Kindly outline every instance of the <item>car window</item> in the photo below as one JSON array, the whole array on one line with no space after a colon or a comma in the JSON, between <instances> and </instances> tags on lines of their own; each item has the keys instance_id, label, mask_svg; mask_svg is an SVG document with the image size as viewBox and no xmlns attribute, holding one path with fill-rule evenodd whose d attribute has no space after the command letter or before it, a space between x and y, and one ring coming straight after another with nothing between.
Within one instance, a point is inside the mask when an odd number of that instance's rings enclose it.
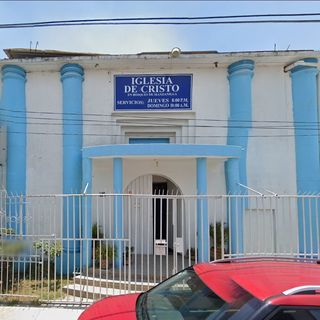
<instances>
[{"instance_id":1,"label":"car window","mask_svg":"<svg viewBox=\"0 0 320 320\"><path fill-rule=\"evenodd\" d=\"M318 309L312 310L308 309L284 309L279 311L276 314L270 318L267 319L269 320L320 320L320 310Z\"/></svg>"},{"instance_id":2,"label":"car window","mask_svg":"<svg viewBox=\"0 0 320 320\"><path fill-rule=\"evenodd\" d=\"M202 281L192 268L183 271L165 281L139 297L137 304L137 317L139 320L143 319L188 320L200 319L213 320L222 320L229 319L238 312L241 307L249 301L253 297L239 287L239 295L235 301L229 302L225 301L209 288Z\"/></svg>"}]
</instances>

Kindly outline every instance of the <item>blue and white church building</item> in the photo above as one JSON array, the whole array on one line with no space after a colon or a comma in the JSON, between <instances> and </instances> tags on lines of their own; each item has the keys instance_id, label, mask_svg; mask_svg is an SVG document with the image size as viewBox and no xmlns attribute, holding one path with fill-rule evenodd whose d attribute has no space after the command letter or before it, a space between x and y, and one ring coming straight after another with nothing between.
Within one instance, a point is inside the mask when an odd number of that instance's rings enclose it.
<instances>
[{"instance_id":1,"label":"blue and white church building","mask_svg":"<svg viewBox=\"0 0 320 320\"><path fill-rule=\"evenodd\" d=\"M155 52L124 55L106 55L19 49L5 49L8 58L1 60L0 112L1 130L1 186L11 195L104 193L149 194L161 192L185 195L212 195L247 194L251 189L263 193L268 190L277 194L316 194L320 192L318 73L320 52L312 51L229 52L181 52L177 55L166 52ZM210 214L204 207L203 214Z\"/></svg>"}]
</instances>

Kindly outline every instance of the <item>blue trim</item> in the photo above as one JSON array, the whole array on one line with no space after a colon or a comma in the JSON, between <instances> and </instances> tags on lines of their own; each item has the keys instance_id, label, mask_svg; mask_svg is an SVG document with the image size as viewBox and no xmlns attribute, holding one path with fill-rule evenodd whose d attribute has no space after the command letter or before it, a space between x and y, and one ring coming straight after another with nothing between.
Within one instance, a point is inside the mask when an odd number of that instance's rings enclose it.
<instances>
[{"instance_id":1,"label":"blue trim","mask_svg":"<svg viewBox=\"0 0 320 320\"><path fill-rule=\"evenodd\" d=\"M2 67L2 96L1 105L2 109L1 114L1 120L7 128L7 161L6 184L6 188L9 195L26 195L26 145L27 141L26 136L26 95L25 90L26 74L25 70L18 66L14 65L6 65ZM19 215L19 204L18 206L13 203L11 203L7 209L9 213L12 217ZM10 228L13 228L17 234L24 233L25 231L25 226L23 226L23 230L20 230L20 225L15 222L11 222ZM12 122L11 119L18 112L20 119L18 122ZM23 217L25 214L25 205L23 205L22 211Z\"/></svg>"},{"instance_id":2,"label":"blue trim","mask_svg":"<svg viewBox=\"0 0 320 320\"><path fill-rule=\"evenodd\" d=\"M80 65L74 64L66 64L60 69L63 92L63 194L75 194L81 192L82 176L82 141L83 137L82 118L82 95L83 69ZM78 201L70 201L64 200L64 215L63 238L79 238L80 234L80 230L79 225L80 221L80 210ZM80 264L80 244L65 240L64 247L68 244L69 253L63 252L64 261L63 272L73 272L74 268L78 268ZM68 264L69 269L66 270ZM74 259L74 254L77 257Z\"/></svg>"},{"instance_id":3,"label":"blue trim","mask_svg":"<svg viewBox=\"0 0 320 320\"><path fill-rule=\"evenodd\" d=\"M168 138L129 138L129 144L139 144L150 143L148 144L155 143L170 143L170 139Z\"/></svg>"},{"instance_id":4,"label":"blue trim","mask_svg":"<svg viewBox=\"0 0 320 320\"><path fill-rule=\"evenodd\" d=\"M304 70L309 69L314 69L317 67L313 66L303 65L299 65L297 66L292 69L291 70L291 76L293 72L294 74L295 72ZM308 63L317 63L318 61L318 59L316 58L305 58L301 60Z\"/></svg>"},{"instance_id":5,"label":"blue trim","mask_svg":"<svg viewBox=\"0 0 320 320\"><path fill-rule=\"evenodd\" d=\"M197 231L198 235L197 239L198 243L197 242L198 248L198 262L205 262L209 261L209 245L210 241L209 236L208 211L207 188L207 158L196 158L197 178L197 194L205 196L197 199Z\"/></svg>"},{"instance_id":6,"label":"blue trim","mask_svg":"<svg viewBox=\"0 0 320 320\"><path fill-rule=\"evenodd\" d=\"M241 153L241 148L236 146L212 145L168 144L139 144L129 145L108 145L88 147L83 149L83 157L93 158L98 157L114 157L137 156L161 156L202 157L240 157Z\"/></svg>"},{"instance_id":7,"label":"blue trim","mask_svg":"<svg viewBox=\"0 0 320 320\"><path fill-rule=\"evenodd\" d=\"M233 63L228 67L229 80L230 78L230 77L241 74L247 75L249 71L249 73L251 76L252 78L253 74L254 66L254 61L249 59L245 60L241 60Z\"/></svg>"},{"instance_id":8,"label":"blue trim","mask_svg":"<svg viewBox=\"0 0 320 320\"><path fill-rule=\"evenodd\" d=\"M114 198L114 239L123 239L123 223L122 200L122 195L115 195ZM123 194L123 160L120 158L113 158L113 185L115 194ZM116 266L121 268L122 264L123 243L120 242L116 243L117 251Z\"/></svg>"},{"instance_id":9,"label":"blue trim","mask_svg":"<svg viewBox=\"0 0 320 320\"><path fill-rule=\"evenodd\" d=\"M319 128L314 126L314 122L318 120L318 105L317 97L318 93L317 78L318 71L316 66L297 66L291 70L293 109L293 116L295 127L296 174L297 188L298 194L312 193L317 195L320 191L320 186L319 139L318 132ZM317 215L319 215L314 204L310 205L310 210L304 210L303 205L303 199L298 199L299 251L301 252L314 253L318 252L317 233L316 227ZM307 58L303 61L315 63L319 60L313 58ZM314 130L308 129L308 123L313 124ZM311 249L311 242L313 245Z\"/></svg>"}]
</instances>

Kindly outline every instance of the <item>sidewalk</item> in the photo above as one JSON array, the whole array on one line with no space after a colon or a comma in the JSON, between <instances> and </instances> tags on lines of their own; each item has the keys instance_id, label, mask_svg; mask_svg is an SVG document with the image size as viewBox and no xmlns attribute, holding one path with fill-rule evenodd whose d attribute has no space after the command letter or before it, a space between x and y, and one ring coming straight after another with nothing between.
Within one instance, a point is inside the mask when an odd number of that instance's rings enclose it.
<instances>
[{"instance_id":1,"label":"sidewalk","mask_svg":"<svg viewBox=\"0 0 320 320\"><path fill-rule=\"evenodd\" d=\"M79 316L85 308L81 308L76 306L75 307L59 306L60 307L54 306L37 307L21 306L4 306L0 305L0 320L52 320L77 320Z\"/></svg>"}]
</instances>

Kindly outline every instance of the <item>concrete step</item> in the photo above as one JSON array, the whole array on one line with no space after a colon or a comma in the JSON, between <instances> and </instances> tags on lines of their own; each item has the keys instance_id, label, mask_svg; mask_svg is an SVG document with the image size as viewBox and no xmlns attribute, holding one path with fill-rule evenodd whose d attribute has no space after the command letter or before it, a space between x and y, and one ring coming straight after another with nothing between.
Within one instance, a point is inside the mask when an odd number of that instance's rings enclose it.
<instances>
[{"instance_id":1,"label":"concrete step","mask_svg":"<svg viewBox=\"0 0 320 320\"><path fill-rule=\"evenodd\" d=\"M80 298L97 300L109 296L129 293L142 292L150 289L157 284L154 283L136 282L131 282L125 281L104 279L91 277L81 276L75 276L74 279L74 283L64 287L63 290L68 296L80 297ZM129 283L130 285L130 291L129 288Z\"/></svg>"},{"instance_id":2,"label":"concrete step","mask_svg":"<svg viewBox=\"0 0 320 320\"><path fill-rule=\"evenodd\" d=\"M69 285L64 287L63 290L67 295L82 298L86 300L88 299L97 300L101 299L108 296L123 294L127 293L127 291L116 289L110 288L106 288L76 284L71 284Z\"/></svg>"},{"instance_id":3,"label":"concrete step","mask_svg":"<svg viewBox=\"0 0 320 320\"><path fill-rule=\"evenodd\" d=\"M78 276L74 277L74 284L79 284L83 286L92 286L96 287L107 288L123 290L129 290L129 286L130 284L130 289L132 292L132 290L141 292L142 291L146 291L150 289L156 285L156 283L137 282L122 280L118 280L106 279L94 277L80 276Z\"/></svg>"},{"instance_id":4,"label":"concrete step","mask_svg":"<svg viewBox=\"0 0 320 320\"><path fill-rule=\"evenodd\" d=\"M155 282L160 282L170 277L173 273L168 270L168 274L167 274L165 265L162 269L162 274L160 274L159 266L155 274L154 271L151 267L149 269L145 268L143 269L138 265L136 269L133 265L131 271L131 280L135 276L137 280L141 281L145 281L149 280ZM111 278L116 280L121 279L128 277L128 273L129 271L128 266L126 269L122 268L121 270L109 268L110 269L89 268L87 273L85 275L87 276L107 279L105 278L111 279Z\"/></svg>"}]
</instances>

